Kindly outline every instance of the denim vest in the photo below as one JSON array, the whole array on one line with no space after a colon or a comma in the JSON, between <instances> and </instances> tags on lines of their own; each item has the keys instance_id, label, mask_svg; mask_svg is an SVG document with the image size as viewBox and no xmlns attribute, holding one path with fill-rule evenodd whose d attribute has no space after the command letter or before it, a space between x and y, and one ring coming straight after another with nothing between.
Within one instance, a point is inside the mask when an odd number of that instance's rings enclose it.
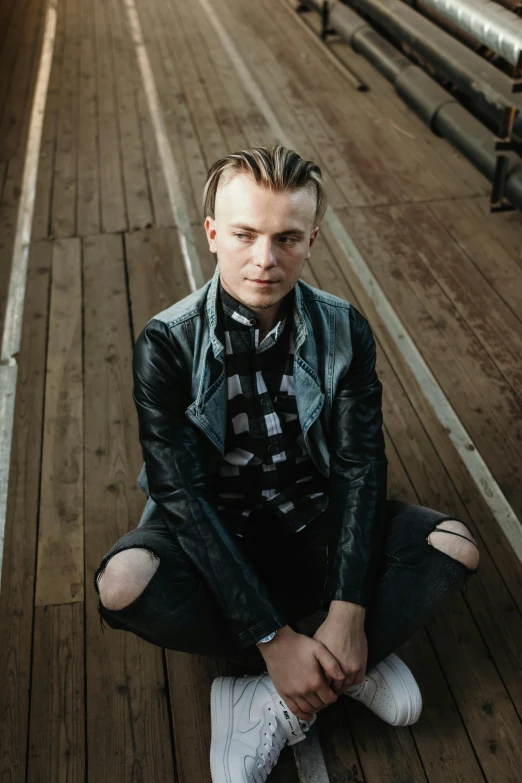
<instances>
[{"instance_id":1,"label":"denim vest","mask_svg":"<svg viewBox=\"0 0 522 783\"><path fill-rule=\"evenodd\" d=\"M336 296L320 290L299 279L295 286L293 334L295 347L294 364L294 386L300 424L310 456L320 473L328 478L330 471L329 442L332 407L340 377L345 373L352 359L352 345L350 331L350 303ZM191 368L191 386L193 401L184 413L224 456L227 406L227 393L224 345L216 334L219 269L217 264L215 274L205 285L154 316L168 325L174 333L187 368ZM148 495L148 486L144 462L138 478L139 487Z\"/></svg>"}]
</instances>

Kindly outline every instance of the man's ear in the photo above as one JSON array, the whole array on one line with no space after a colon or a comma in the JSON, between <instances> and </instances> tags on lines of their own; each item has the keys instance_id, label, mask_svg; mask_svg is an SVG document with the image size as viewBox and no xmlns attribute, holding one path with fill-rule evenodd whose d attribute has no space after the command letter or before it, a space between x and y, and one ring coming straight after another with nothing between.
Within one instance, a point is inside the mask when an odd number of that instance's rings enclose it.
<instances>
[{"instance_id":1,"label":"man's ear","mask_svg":"<svg viewBox=\"0 0 522 783\"><path fill-rule=\"evenodd\" d=\"M205 221L204 226L206 233L209 246L209 250L213 253L217 253L216 231L215 226L215 222L213 218L208 215Z\"/></svg>"},{"instance_id":2,"label":"man's ear","mask_svg":"<svg viewBox=\"0 0 522 783\"><path fill-rule=\"evenodd\" d=\"M316 226L310 236L309 246L305 260L309 260L311 256L311 248L315 241L319 232L319 226Z\"/></svg>"}]
</instances>

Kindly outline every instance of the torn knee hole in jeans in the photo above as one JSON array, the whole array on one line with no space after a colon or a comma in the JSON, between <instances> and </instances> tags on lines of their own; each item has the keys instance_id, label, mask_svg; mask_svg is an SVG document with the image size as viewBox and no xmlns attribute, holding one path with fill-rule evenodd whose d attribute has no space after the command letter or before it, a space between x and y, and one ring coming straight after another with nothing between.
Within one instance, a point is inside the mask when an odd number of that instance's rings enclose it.
<instances>
[{"instance_id":1,"label":"torn knee hole in jeans","mask_svg":"<svg viewBox=\"0 0 522 783\"><path fill-rule=\"evenodd\" d=\"M134 545L134 546L121 549L111 553L98 569L96 571L94 575L94 584L96 591L99 596L99 586L98 584L100 579L103 575L106 569L109 562L113 557L121 552L126 551L130 549L143 549L149 553L154 560L160 561L159 555L147 547L140 547Z\"/></svg>"},{"instance_id":2,"label":"torn knee hole in jeans","mask_svg":"<svg viewBox=\"0 0 522 783\"><path fill-rule=\"evenodd\" d=\"M475 546L478 551L480 552L479 548L475 541L468 537L459 533L439 527L442 524L447 521L455 521L460 523L471 536L471 533L466 526L466 525L458 520L449 519L447 520L443 520L437 524L437 525L429 534L426 538L427 543L431 546L462 565L467 569L469 577L470 576L478 571L478 563L476 568L473 568L458 558L453 556L444 550L434 545L430 539L431 535L437 533L447 533L464 539Z\"/></svg>"},{"instance_id":3,"label":"torn knee hole in jeans","mask_svg":"<svg viewBox=\"0 0 522 783\"><path fill-rule=\"evenodd\" d=\"M113 614L119 615L123 613L127 613L131 607L137 605L138 602L142 600L145 593L149 590L154 577L158 569L155 572L151 577L139 595L134 598L131 602L120 609L115 609L107 608L102 602L100 597L97 608L100 618L100 627L103 633L105 632L102 611L109 612L110 621L108 621L111 627L119 627L117 619L115 626ZM143 549L149 553L153 559L161 563L161 559L158 554L146 547L133 546L124 548L112 553L100 567L98 575L95 572L95 586L99 597L100 595L97 582L103 574L109 561L118 553L132 549Z\"/></svg>"}]
</instances>

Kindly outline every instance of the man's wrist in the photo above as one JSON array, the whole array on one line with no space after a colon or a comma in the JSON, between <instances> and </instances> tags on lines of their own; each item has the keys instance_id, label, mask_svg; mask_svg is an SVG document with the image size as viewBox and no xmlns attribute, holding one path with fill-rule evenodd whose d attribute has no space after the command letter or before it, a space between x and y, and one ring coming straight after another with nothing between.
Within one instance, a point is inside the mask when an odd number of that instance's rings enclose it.
<instances>
[{"instance_id":1,"label":"man's wrist","mask_svg":"<svg viewBox=\"0 0 522 783\"><path fill-rule=\"evenodd\" d=\"M348 601L332 600L330 604L328 615L334 617L340 617L344 619L352 619L355 621L359 621L364 622L366 612L366 608L360 605Z\"/></svg>"},{"instance_id":2,"label":"man's wrist","mask_svg":"<svg viewBox=\"0 0 522 783\"><path fill-rule=\"evenodd\" d=\"M289 636L295 633L288 624L284 626L279 628L278 627L275 637L271 641L264 643L256 642L256 645L260 651L263 655L276 647L279 647L281 642Z\"/></svg>"}]
</instances>

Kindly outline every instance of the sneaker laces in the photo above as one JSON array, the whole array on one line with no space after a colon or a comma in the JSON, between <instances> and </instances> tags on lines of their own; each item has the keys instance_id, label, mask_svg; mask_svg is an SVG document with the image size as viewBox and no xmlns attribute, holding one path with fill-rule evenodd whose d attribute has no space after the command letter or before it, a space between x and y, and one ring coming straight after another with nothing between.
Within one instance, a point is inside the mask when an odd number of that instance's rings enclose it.
<instances>
[{"instance_id":1,"label":"sneaker laces","mask_svg":"<svg viewBox=\"0 0 522 783\"><path fill-rule=\"evenodd\" d=\"M266 749L266 756L259 750L257 755L261 758L262 765L257 762L259 770L263 765L269 774L277 762L283 748L287 742L287 737L277 712L271 704L267 704L267 708L273 719L268 721L267 731L262 732L267 741L263 741L263 745ZM240 682L244 682L250 675L244 675ZM281 730L277 731L280 725Z\"/></svg>"},{"instance_id":2,"label":"sneaker laces","mask_svg":"<svg viewBox=\"0 0 522 783\"><path fill-rule=\"evenodd\" d=\"M268 705L267 709L272 714L273 720L269 721L267 726L268 734L265 730L264 736L268 742L264 741L263 744L267 750L266 755L259 751L259 755L266 770L270 773L276 763L283 748L287 742L287 737L282 728L278 730L279 720L272 706ZM259 769L262 765L257 763Z\"/></svg>"}]
</instances>

